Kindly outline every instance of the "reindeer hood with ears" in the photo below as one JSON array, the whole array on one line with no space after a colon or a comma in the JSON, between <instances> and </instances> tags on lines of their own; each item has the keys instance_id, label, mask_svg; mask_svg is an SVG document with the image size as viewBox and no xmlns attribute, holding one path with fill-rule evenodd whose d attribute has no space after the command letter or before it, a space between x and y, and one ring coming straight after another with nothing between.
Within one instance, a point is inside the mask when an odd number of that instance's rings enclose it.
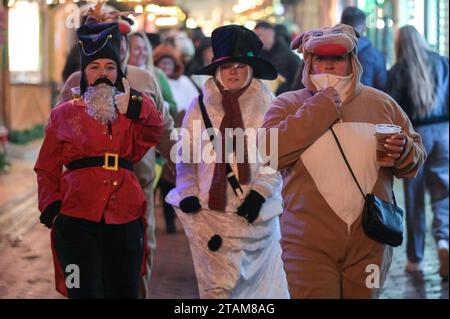
<instances>
[{"instance_id":1,"label":"reindeer hood with ears","mask_svg":"<svg viewBox=\"0 0 450 319\"><path fill-rule=\"evenodd\" d=\"M303 71L302 82L308 90L317 91L310 78L311 58L312 55L328 56L341 56L350 53L351 57L353 79L353 90L355 95L359 90L362 85L360 81L362 72L362 67L357 58L357 47L359 34L350 26L343 24L337 24L334 26L315 29L305 32L300 35L291 42L291 49L304 54L305 67Z\"/></svg>"}]
</instances>

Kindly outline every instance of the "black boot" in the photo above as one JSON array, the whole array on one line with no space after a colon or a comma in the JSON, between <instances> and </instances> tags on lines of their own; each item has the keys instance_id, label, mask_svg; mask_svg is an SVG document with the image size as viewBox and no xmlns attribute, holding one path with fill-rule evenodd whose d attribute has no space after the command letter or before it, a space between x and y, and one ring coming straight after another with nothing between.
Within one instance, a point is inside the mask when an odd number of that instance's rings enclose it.
<instances>
[{"instance_id":1,"label":"black boot","mask_svg":"<svg viewBox=\"0 0 450 319\"><path fill-rule=\"evenodd\" d=\"M170 207L164 207L164 212L166 228L166 232L170 234L173 234L177 232L177 230L175 220L175 213L173 207L170 205L166 204L166 205Z\"/></svg>"}]
</instances>

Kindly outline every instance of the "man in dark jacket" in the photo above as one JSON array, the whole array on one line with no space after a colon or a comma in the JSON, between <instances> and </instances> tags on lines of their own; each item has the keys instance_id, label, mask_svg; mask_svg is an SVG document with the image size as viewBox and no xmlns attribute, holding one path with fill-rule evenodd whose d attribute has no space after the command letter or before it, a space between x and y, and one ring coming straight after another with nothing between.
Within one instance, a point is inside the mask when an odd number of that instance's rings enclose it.
<instances>
[{"instance_id":1,"label":"man in dark jacket","mask_svg":"<svg viewBox=\"0 0 450 319\"><path fill-rule=\"evenodd\" d=\"M346 7L341 16L341 23L342 23L352 26L360 35L358 43L358 54L357 56L359 61L363 67L363 71L361 81L364 85L370 86L383 91L385 90L387 78L387 73L385 59L384 55L372 45L368 38L362 35L366 32L366 24L365 26L366 17L365 13L356 7Z\"/></svg>"},{"instance_id":2,"label":"man in dark jacket","mask_svg":"<svg viewBox=\"0 0 450 319\"><path fill-rule=\"evenodd\" d=\"M293 90L292 86L298 69L300 65L300 60L298 56L290 50L289 46L279 39L276 38L274 28L269 22L261 21L255 25L254 31L263 43L263 48L258 56L271 62L278 72L285 80L276 90L275 94L278 95L287 91Z\"/></svg>"}]
</instances>

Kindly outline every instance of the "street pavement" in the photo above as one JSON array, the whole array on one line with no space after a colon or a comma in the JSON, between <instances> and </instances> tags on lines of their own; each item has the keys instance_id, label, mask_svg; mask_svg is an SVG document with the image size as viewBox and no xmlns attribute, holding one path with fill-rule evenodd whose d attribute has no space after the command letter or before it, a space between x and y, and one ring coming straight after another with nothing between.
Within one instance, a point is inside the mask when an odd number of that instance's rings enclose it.
<instances>
[{"instance_id":1,"label":"street pavement","mask_svg":"<svg viewBox=\"0 0 450 319\"><path fill-rule=\"evenodd\" d=\"M32 169L34 162L34 155L29 158L12 159L12 167L9 173L0 175L0 298L16 298L20 299L39 298L64 298L54 288L54 277L49 238L49 230L38 223L37 199L34 173ZM166 234L164 220L159 200L155 206L157 246L151 280L151 288L150 299L197 299L198 295L194 269L188 243L181 226L177 220L177 234ZM434 241L431 237L429 224L427 232L424 275L404 273L405 257L405 246L395 248L393 260L389 273L380 297L382 299L448 299L448 282L442 282L437 272L439 265ZM7 218L11 212L21 204L21 225L16 225ZM403 199L400 181L395 183L395 190L399 205L403 206ZM427 224L431 223L431 213L427 212Z\"/></svg>"}]
</instances>

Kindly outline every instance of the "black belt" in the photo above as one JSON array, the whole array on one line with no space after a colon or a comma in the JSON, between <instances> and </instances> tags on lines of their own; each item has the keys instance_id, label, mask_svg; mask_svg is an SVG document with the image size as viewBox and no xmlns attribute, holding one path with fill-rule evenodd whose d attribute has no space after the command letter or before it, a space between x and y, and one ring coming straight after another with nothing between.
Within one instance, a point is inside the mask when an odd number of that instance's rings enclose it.
<instances>
[{"instance_id":1,"label":"black belt","mask_svg":"<svg viewBox=\"0 0 450 319\"><path fill-rule=\"evenodd\" d=\"M81 158L73 161L69 162L66 166L68 170L74 170L84 168L92 167L96 167L100 166L107 170L117 171L119 167L127 169L131 171L133 170L133 165L131 161L125 158L119 158L117 154L111 153L107 153L103 156L98 156Z\"/></svg>"}]
</instances>

